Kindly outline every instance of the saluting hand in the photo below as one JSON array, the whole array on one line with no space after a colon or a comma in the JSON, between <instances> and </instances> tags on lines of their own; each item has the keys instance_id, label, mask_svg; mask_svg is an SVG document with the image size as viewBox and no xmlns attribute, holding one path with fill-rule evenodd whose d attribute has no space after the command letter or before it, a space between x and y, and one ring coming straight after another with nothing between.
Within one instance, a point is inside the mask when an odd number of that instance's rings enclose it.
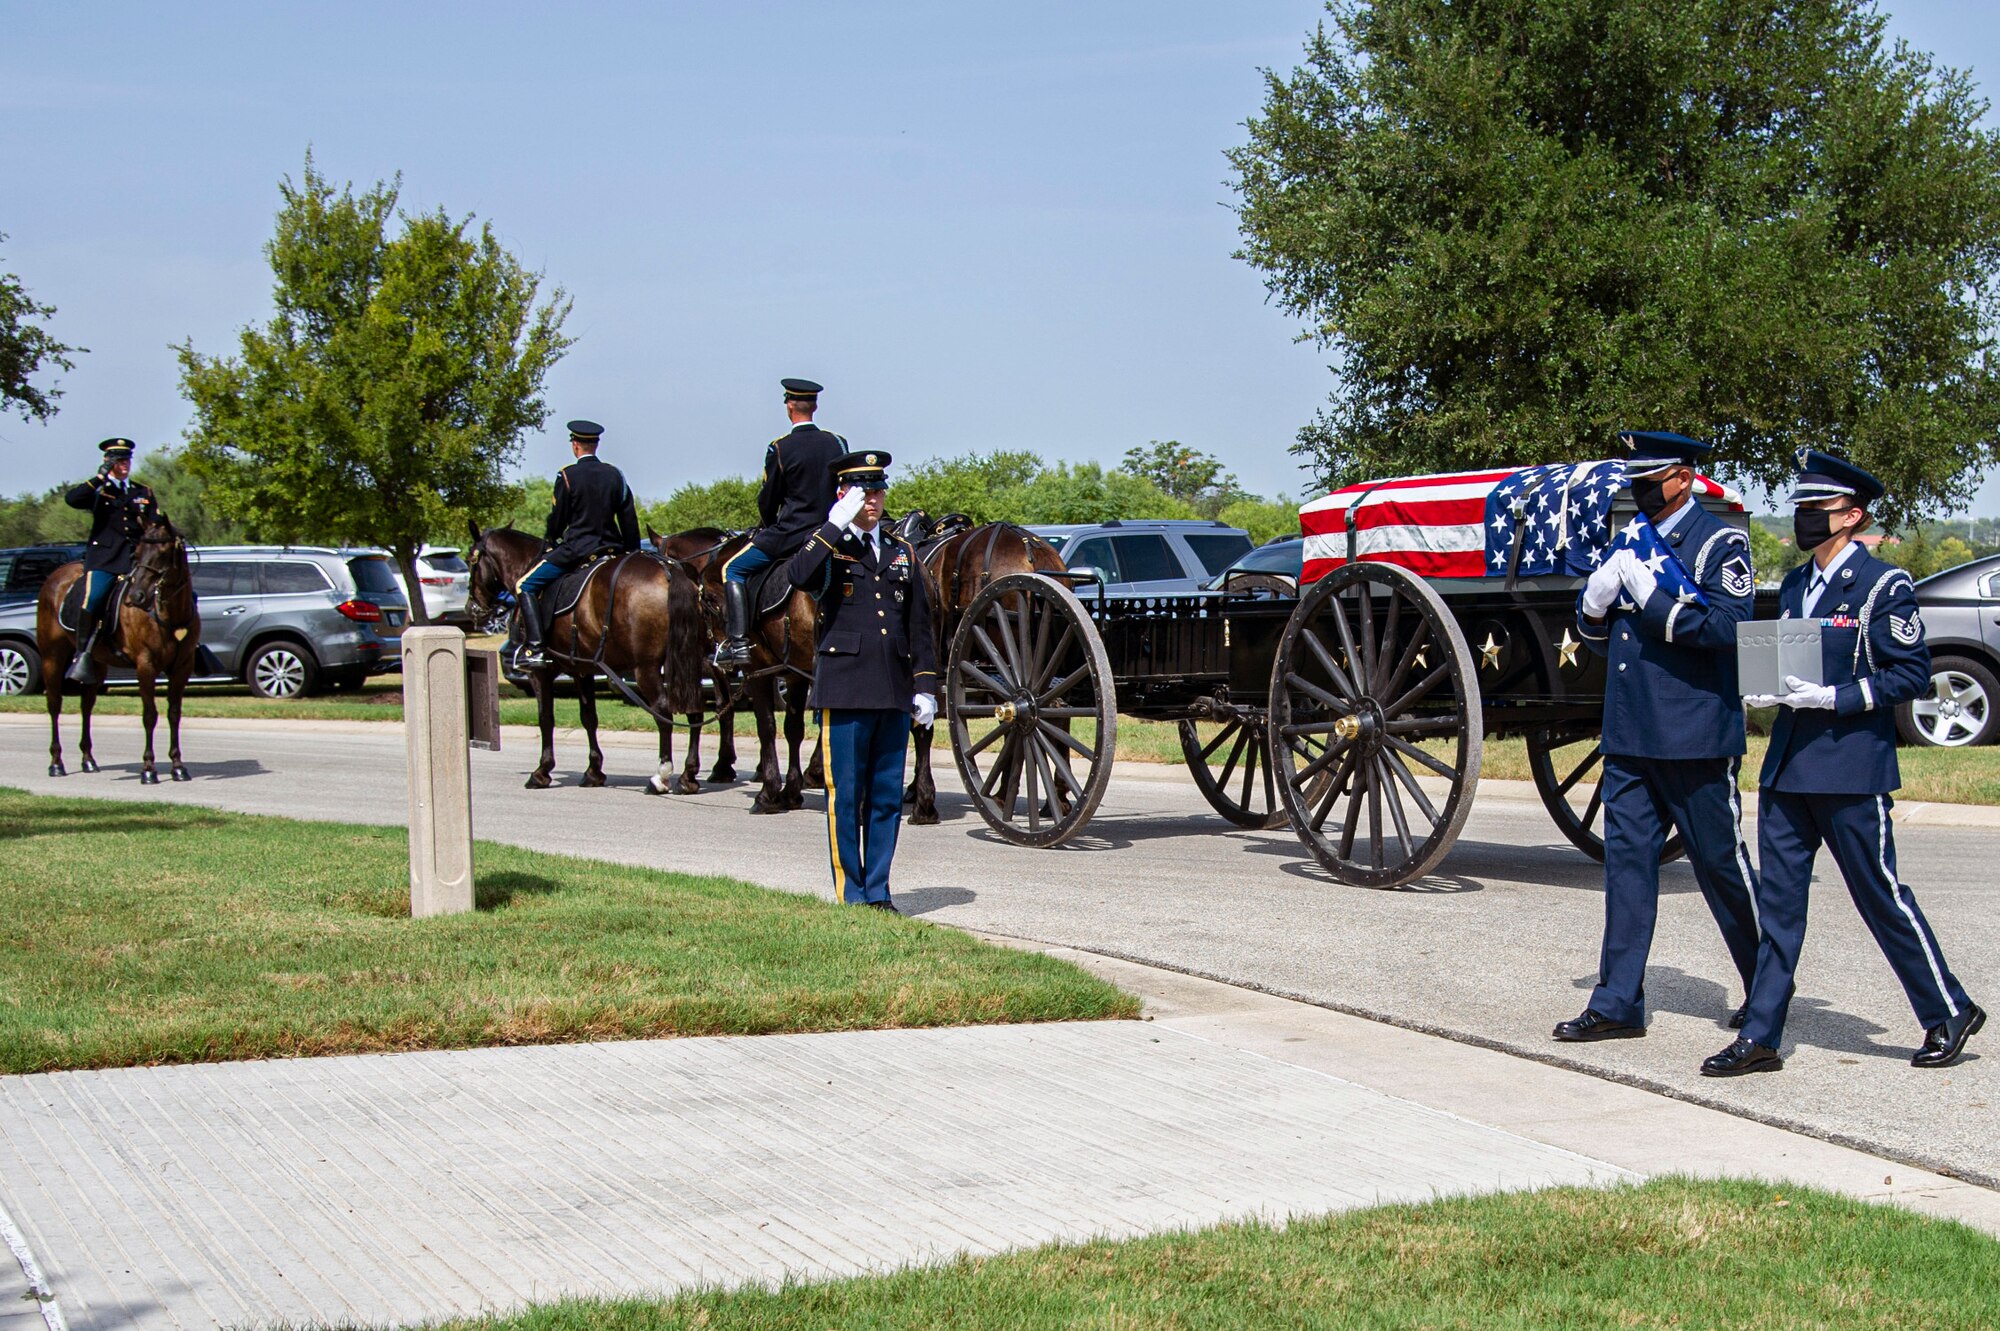
<instances>
[{"instance_id":1,"label":"saluting hand","mask_svg":"<svg viewBox=\"0 0 2000 1331\"><path fill-rule=\"evenodd\" d=\"M866 502L866 492L858 486L845 487L828 512L828 521L843 527L850 524Z\"/></svg>"}]
</instances>

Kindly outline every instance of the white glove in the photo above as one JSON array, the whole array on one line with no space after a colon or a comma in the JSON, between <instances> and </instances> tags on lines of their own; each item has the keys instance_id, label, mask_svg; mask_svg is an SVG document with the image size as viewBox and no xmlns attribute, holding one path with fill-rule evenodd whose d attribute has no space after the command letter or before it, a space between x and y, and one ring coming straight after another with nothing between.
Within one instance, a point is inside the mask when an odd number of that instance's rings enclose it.
<instances>
[{"instance_id":1,"label":"white glove","mask_svg":"<svg viewBox=\"0 0 2000 1331\"><path fill-rule=\"evenodd\" d=\"M1620 583L1638 608L1643 608L1657 588L1657 579L1653 572L1630 551L1619 552L1625 556L1620 568Z\"/></svg>"},{"instance_id":2,"label":"white glove","mask_svg":"<svg viewBox=\"0 0 2000 1331\"><path fill-rule=\"evenodd\" d=\"M842 527L849 525L860 511L866 500L866 493L860 486L850 486L835 501L828 513L828 521Z\"/></svg>"},{"instance_id":3,"label":"white glove","mask_svg":"<svg viewBox=\"0 0 2000 1331\"><path fill-rule=\"evenodd\" d=\"M1603 619L1622 586L1620 574L1621 562L1630 558L1629 550L1619 550L1606 559L1589 577L1582 596L1582 607L1586 616L1595 619Z\"/></svg>"},{"instance_id":4,"label":"white glove","mask_svg":"<svg viewBox=\"0 0 2000 1331\"><path fill-rule=\"evenodd\" d=\"M1796 675L1786 675L1785 684L1789 692L1775 700L1778 704L1798 709L1833 709L1835 705L1835 689L1831 686L1811 683Z\"/></svg>"},{"instance_id":5,"label":"white glove","mask_svg":"<svg viewBox=\"0 0 2000 1331\"><path fill-rule=\"evenodd\" d=\"M936 696L926 693L917 693L913 698L914 725L924 728L930 728L934 723L937 713Z\"/></svg>"},{"instance_id":6,"label":"white glove","mask_svg":"<svg viewBox=\"0 0 2000 1331\"><path fill-rule=\"evenodd\" d=\"M1743 696L1743 703L1748 708L1769 708L1777 706L1784 700L1782 695L1757 694Z\"/></svg>"}]
</instances>

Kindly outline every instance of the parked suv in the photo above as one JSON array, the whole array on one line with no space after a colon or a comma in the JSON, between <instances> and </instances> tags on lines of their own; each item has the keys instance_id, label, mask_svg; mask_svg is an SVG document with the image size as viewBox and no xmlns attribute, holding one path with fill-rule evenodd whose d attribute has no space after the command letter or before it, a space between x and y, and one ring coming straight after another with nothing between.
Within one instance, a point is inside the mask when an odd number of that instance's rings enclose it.
<instances>
[{"instance_id":1,"label":"parked suv","mask_svg":"<svg viewBox=\"0 0 2000 1331\"><path fill-rule=\"evenodd\" d=\"M465 609L469 593L469 567L458 550L450 547L426 546L419 553L416 560L423 601L428 618L434 623L463 625L469 622ZM414 591L402 579L398 569L399 582L408 601Z\"/></svg>"},{"instance_id":2,"label":"parked suv","mask_svg":"<svg viewBox=\"0 0 2000 1331\"><path fill-rule=\"evenodd\" d=\"M1896 723L1902 738L1912 744L1951 747L1992 743L2000 739L2000 554L1970 561L1917 582L1915 589L1931 657L1932 693L1897 708Z\"/></svg>"},{"instance_id":3,"label":"parked suv","mask_svg":"<svg viewBox=\"0 0 2000 1331\"><path fill-rule=\"evenodd\" d=\"M1091 524L1038 525L1028 529L1055 544L1068 569L1096 568L1110 595L1170 595L1194 593L1254 547L1247 533L1217 521L1133 519Z\"/></svg>"},{"instance_id":4,"label":"parked suv","mask_svg":"<svg viewBox=\"0 0 2000 1331\"><path fill-rule=\"evenodd\" d=\"M203 639L231 677L242 679L259 697L290 698L311 692L323 682L334 687L356 687L371 674L399 669L398 643L409 608L393 561L380 551L313 547L215 546L194 551L193 579L200 604Z\"/></svg>"},{"instance_id":5,"label":"parked suv","mask_svg":"<svg viewBox=\"0 0 2000 1331\"><path fill-rule=\"evenodd\" d=\"M42 583L50 572L66 563L82 559L87 547L81 544L48 544L0 550L0 609L25 603L31 605L36 602Z\"/></svg>"},{"instance_id":6,"label":"parked suv","mask_svg":"<svg viewBox=\"0 0 2000 1331\"><path fill-rule=\"evenodd\" d=\"M81 544L43 545L0 550L0 697L31 692L39 687L40 657L35 645L35 614L40 588L48 574L65 563L81 559L87 547Z\"/></svg>"}]
</instances>

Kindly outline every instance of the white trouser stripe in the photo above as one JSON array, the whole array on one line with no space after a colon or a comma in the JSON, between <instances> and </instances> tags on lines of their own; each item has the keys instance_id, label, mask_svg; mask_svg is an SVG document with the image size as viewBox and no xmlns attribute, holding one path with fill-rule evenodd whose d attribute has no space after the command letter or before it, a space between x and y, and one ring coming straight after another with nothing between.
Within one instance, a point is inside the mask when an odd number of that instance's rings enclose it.
<instances>
[{"instance_id":1,"label":"white trouser stripe","mask_svg":"<svg viewBox=\"0 0 2000 1331\"><path fill-rule=\"evenodd\" d=\"M1878 827L1878 863L1884 879L1890 885L1892 897L1908 921L1922 948L1931 973L1950 1016L1955 1017L1960 1014L1944 982L1939 963L1926 934L1920 926L1906 899L1907 890L1888 869L1886 852L1888 836L1889 814L1885 796L1877 794Z\"/></svg>"},{"instance_id":2,"label":"white trouser stripe","mask_svg":"<svg viewBox=\"0 0 2000 1331\"><path fill-rule=\"evenodd\" d=\"M1752 869L1748 850L1742 834L1742 806L1739 779L1742 758L1738 756L1732 759L1729 771L1729 802L1737 863L1750 898L1753 917L1761 934L1761 919L1757 906L1757 880Z\"/></svg>"}]
</instances>

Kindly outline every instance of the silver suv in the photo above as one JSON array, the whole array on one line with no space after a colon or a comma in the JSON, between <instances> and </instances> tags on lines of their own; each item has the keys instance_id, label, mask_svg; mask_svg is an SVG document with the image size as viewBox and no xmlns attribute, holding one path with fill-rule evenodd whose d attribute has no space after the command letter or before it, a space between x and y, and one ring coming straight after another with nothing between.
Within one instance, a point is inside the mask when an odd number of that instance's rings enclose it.
<instances>
[{"instance_id":1,"label":"silver suv","mask_svg":"<svg viewBox=\"0 0 2000 1331\"><path fill-rule=\"evenodd\" d=\"M1055 544L1069 570L1090 567L1098 572L1109 596L1193 594L1254 547L1247 533L1217 521L1135 519L1089 524L1034 525L1027 529Z\"/></svg>"},{"instance_id":2,"label":"silver suv","mask_svg":"<svg viewBox=\"0 0 2000 1331\"><path fill-rule=\"evenodd\" d=\"M357 686L372 674L399 669L398 643L408 609L393 562L380 551L308 547L216 546L191 549L192 573L202 621L202 641L220 662L221 673L196 677L202 683L244 682L261 697L295 698L325 684L336 688ZM0 608L0 694L27 693L40 689L40 659L35 648L35 603ZM113 669L107 681L114 685L133 682L132 671Z\"/></svg>"}]
</instances>

